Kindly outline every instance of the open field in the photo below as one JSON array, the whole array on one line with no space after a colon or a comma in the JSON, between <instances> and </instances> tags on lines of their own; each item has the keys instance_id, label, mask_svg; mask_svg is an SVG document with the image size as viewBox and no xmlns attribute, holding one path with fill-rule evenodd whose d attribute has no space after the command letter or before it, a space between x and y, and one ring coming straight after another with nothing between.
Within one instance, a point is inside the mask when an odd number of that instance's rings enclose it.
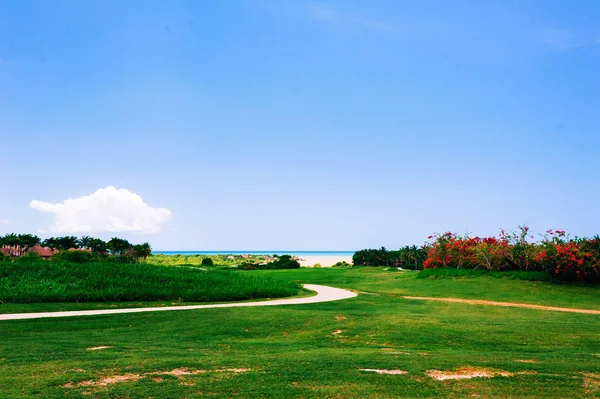
<instances>
[{"instance_id":1,"label":"open field","mask_svg":"<svg viewBox=\"0 0 600 399\"><path fill-rule=\"evenodd\" d=\"M421 397L584 398L600 396L600 317L592 315L411 300L402 299L400 295L476 298L598 309L598 287L565 286L492 277L417 279L414 272L387 271L375 268L311 269L242 272L251 275L267 275L280 279L348 288L368 293L343 301L317 304L260 308L235 308L70 318L9 321L2 322L0 332L0 398L48 397L53 398L159 398L234 397L372 398ZM437 381L446 370L464 376L475 373L496 377Z\"/></svg>"}]
</instances>

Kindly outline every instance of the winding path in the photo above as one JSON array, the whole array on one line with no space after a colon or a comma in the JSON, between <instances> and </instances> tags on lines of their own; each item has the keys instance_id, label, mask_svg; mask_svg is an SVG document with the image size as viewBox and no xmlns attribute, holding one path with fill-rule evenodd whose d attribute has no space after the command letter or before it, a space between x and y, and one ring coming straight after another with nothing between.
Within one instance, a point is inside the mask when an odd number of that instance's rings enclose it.
<instances>
[{"instance_id":1,"label":"winding path","mask_svg":"<svg viewBox=\"0 0 600 399\"><path fill-rule=\"evenodd\" d=\"M463 299L455 298L425 297L404 296L402 298L414 300L436 301L468 304L492 306L511 307L523 308L541 310L589 314L600 314L600 310L570 308L558 307L539 305L519 303L482 300Z\"/></svg>"},{"instance_id":2,"label":"winding path","mask_svg":"<svg viewBox=\"0 0 600 399\"><path fill-rule=\"evenodd\" d=\"M268 301L243 302L218 304L157 307L136 308L124 309L111 309L55 312L20 313L12 314L0 314L0 320L15 320L45 318L50 318L99 315L133 313L165 311L175 311L214 308L241 307L269 306L307 304L334 301L352 298L357 296L356 293L342 289L326 286L310 284L305 284L304 288L315 291L318 295L308 297L285 299L281 299Z\"/></svg>"}]
</instances>

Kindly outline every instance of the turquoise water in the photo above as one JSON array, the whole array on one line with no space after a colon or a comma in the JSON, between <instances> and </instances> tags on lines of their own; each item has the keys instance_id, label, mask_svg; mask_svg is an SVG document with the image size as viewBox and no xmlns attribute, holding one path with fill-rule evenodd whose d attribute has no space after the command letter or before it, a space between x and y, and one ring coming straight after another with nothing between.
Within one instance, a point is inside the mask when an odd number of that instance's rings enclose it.
<instances>
[{"instance_id":1,"label":"turquoise water","mask_svg":"<svg viewBox=\"0 0 600 399\"><path fill-rule=\"evenodd\" d=\"M241 255L245 254L254 255L272 255L274 254L281 255L285 254L297 256L352 256L355 251L278 251L273 251L153 251L153 254L176 255L221 255L225 254L230 255Z\"/></svg>"}]
</instances>

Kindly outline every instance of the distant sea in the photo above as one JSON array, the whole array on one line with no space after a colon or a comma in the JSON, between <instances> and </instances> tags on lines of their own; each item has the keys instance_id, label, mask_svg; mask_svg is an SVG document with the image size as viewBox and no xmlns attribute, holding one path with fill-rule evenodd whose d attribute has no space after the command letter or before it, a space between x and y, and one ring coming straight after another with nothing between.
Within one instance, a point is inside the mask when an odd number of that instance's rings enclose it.
<instances>
[{"instance_id":1,"label":"distant sea","mask_svg":"<svg viewBox=\"0 0 600 399\"><path fill-rule=\"evenodd\" d=\"M352 256L355 251L280 251L276 250L270 251L235 251L230 251L153 251L153 254L176 255L220 255L224 254L231 255L241 255L245 254L254 255L275 255L273 254L281 255L286 254L300 257L303 256Z\"/></svg>"}]
</instances>

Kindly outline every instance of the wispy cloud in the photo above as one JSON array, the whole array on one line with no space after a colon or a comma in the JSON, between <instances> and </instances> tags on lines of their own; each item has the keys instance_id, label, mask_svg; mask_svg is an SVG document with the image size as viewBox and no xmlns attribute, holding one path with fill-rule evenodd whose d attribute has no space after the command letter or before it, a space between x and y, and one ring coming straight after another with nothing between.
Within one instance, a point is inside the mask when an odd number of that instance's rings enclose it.
<instances>
[{"instance_id":1,"label":"wispy cloud","mask_svg":"<svg viewBox=\"0 0 600 399\"><path fill-rule=\"evenodd\" d=\"M382 31L391 31L397 29L394 25L378 20L370 18L358 17L351 16L321 5L314 5L309 6L309 13L311 17L317 20L328 23L334 23L345 24L356 27L356 26L373 30Z\"/></svg>"},{"instance_id":2,"label":"wispy cloud","mask_svg":"<svg viewBox=\"0 0 600 399\"><path fill-rule=\"evenodd\" d=\"M0 225L5 225L10 223L11 222L7 219L0 219Z\"/></svg>"},{"instance_id":3,"label":"wispy cloud","mask_svg":"<svg viewBox=\"0 0 600 399\"><path fill-rule=\"evenodd\" d=\"M532 33L533 40L539 43L562 51L585 47L600 45L600 34L593 35L580 33L571 30L563 29L547 29L545 30L537 30Z\"/></svg>"}]
</instances>

